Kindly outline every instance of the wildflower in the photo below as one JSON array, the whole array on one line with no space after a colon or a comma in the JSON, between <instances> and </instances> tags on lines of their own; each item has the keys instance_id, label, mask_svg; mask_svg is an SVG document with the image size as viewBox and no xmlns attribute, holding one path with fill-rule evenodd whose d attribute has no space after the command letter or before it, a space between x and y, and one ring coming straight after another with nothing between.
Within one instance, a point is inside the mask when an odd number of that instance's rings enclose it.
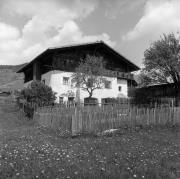
<instances>
[{"instance_id":1,"label":"wildflower","mask_svg":"<svg viewBox=\"0 0 180 179\"><path fill-rule=\"evenodd\" d=\"M101 168L101 171L105 171L105 168Z\"/></svg>"},{"instance_id":2,"label":"wildflower","mask_svg":"<svg viewBox=\"0 0 180 179\"><path fill-rule=\"evenodd\" d=\"M12 167L14 166L13 163L8 164Z\"/></svg>"}]
</instances>

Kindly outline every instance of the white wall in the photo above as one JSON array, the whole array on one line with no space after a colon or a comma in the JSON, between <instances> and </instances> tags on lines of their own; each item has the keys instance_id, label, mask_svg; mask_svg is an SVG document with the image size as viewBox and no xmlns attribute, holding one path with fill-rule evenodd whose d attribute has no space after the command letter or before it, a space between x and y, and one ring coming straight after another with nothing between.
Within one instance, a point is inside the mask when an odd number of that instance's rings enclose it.
<instances>
[{"instance_id":1,"label":"white wall","mask_svg":"<svg viewBox=\"0 0 180 179\"><path fill-rule=\"evenodd\" d=\"M71 79L73 73L69 72L59 71L52 71L42 75L41 79L43 80L43 79L45 80L45 84L51 86L53 91L57 93L57 102L59 101L59 97L64 93L67 93L68 90L72 91L75 95L77 92L77 88L74 88L71 84L71 80L69 80L69 85L63 85L63 77L68 77ZM101 102L101 98L115 97L113 98L115 98L119 96L123 96L127 97L127 80L123 80L123 79L117 81L117 78L107 77L105 78L110 81L111 81L111 84L112 88L111 89L107 89L103 88L104 89L98 89L94 91L93 96L93 97L98 99L99 102ZM85 90L80 89L80 98L83 103L84 99L84 98L89 97L88 92L84 91ZM120 93L119 91L119 87L120 85L122 89ZM68 98L63 96L65 101L66 100Z\"/></svg>"}]
</instances>

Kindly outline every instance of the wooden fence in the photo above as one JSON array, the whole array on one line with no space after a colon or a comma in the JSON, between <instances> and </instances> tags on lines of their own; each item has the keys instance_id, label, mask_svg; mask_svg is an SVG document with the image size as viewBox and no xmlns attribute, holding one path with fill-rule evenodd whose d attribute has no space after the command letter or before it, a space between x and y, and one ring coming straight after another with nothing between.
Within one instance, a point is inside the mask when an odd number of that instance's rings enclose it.
<instances>
[{"instance_id":1,"label":"wooden fence","mask_svg":"<svg viewBox=\"0 0 180 179\"><path fill-rule=\"evenodd\" d=\"M122 108L118 106L88 106L86 107L44 107L38 108L34 114L34 118L41 126L48 127L55 129L59 129L63 131L67 131L73 134L84 133L96 133L104 131L110 129L115 129L120 128L125 126L134 128L138 125L144 126L153 125L177 124L180 124L180 107L167 107L145 108L140 108L134 107Z\"/></svg>"}]
</instances>

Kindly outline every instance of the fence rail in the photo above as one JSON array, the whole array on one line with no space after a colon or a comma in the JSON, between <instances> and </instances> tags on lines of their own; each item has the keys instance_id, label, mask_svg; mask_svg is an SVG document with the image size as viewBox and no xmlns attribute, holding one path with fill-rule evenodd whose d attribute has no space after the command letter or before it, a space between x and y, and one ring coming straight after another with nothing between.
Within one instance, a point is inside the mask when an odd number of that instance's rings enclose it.
<instances>
[{"instance_id":1,"label":"fence rail","mask_svg":"<svg viewBox=\"0 0 180 179\"><path fill-rule=\"evenodd\" d=\"M73 107L44 107L38 108L34 114L34 119L42 126L46 127L50 127L54 129L59 129L70 132L74 134L86 132L87 133L96 133L101 132L105 130L123 127L123 126L134 127L138 125L144 126L153 125L177 124L180 124L180 107L172 107L164 106L152 108L146 108L128 107L124 108L117 105L112 106L95 106Z\"/></svg>"}]
</instances>

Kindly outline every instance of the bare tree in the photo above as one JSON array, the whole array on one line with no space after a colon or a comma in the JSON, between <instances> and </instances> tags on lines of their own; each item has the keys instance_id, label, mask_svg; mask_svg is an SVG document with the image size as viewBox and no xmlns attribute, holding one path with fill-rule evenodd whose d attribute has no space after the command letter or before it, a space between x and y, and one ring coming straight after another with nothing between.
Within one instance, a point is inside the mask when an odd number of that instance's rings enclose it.
<instances>
[{"instance_id":1,"label":"bare tree","mask_svg":"<svg viewBox=\"0 0 180 179\"><path fill-rule=\"evenodd\" d=\"M105 74L105 63L103 62L103 58L101 57L87 55L85 59L80 61L79 65L75 70L75 72L72 77L72 81L75 85L77 87L82 89L83 90L88 92L89 96L89 98L92 98L94 90L101 89L103 88L105 83L105 79L103 75Z\"/></svg>"}]
</instances>

